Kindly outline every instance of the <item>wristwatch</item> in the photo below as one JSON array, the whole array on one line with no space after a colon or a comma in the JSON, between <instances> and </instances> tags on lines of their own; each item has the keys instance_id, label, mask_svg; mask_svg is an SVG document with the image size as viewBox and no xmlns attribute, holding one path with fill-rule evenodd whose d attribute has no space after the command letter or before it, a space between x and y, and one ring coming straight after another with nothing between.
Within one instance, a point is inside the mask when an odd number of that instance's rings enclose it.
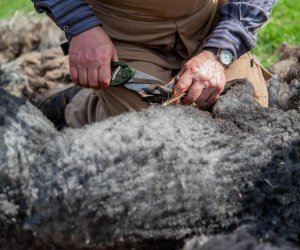
<instances>
[{"instance_id":1,"label":"wristwatch","mask_svg":"<svg viewBox=\"0 0 300 250\"><path fill-rule=\"evenodd\" d=\"M228 68L233 62L233 53L229 50L225 49L209 48L207 48L203 49L209 51L213 53L217 56L218 61L226 68Z\"/></svg>"},{"instance_id":2,"label":"wristwatch","mask_svg":"<svg viewBox=\"0 0 300 250\"><path fill-rule=\"evenodd\" d=\"M228 67L232 64L233 60L233 55L229 50L221 49L223 50L218 50L217 56L221 64L227 68Z\"/></svg>"}]
</instances>

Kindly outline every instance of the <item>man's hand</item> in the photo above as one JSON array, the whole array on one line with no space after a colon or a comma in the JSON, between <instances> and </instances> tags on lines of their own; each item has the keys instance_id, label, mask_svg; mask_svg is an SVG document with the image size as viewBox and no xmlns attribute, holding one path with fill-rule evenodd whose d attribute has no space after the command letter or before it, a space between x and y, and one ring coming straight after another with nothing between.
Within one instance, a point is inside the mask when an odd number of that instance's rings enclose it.
<instances>
[{"instance_id":1,"label":"man's hand","mask_svg":"<svg viewBox=\"0 0 300 250\"><path fill-rule=\"evenodd\" d=\"M104 31L99 27L95 27L77 35L73 37L70 44L69 53L69 62L71 78L74 83L83 87L95 89L106 88L109 86L111 77L111 61L118 61L116 50L110 39Z\"/></svg>"},{"instance_id":2,"label":"man's hand","mask_svg":"<svg viewBox=\"0 0 300 250\"><path fill-rule=\"evenodd\" d=\"M186 94L182 100L174 102L176 105L180 102L185 105L190 105L194 103L198 104L200 106L207 105L212 105L217 102L219 96L223 90L226 82L225 73L225 69L219 62L216 57L213 53L207 51L203 51L198 55L192 58L185 64L181 70L178 75L179 79L174 89L174 93L172 97L173 98L179 97L186 92Z\"/></svg>"}]
</instances>

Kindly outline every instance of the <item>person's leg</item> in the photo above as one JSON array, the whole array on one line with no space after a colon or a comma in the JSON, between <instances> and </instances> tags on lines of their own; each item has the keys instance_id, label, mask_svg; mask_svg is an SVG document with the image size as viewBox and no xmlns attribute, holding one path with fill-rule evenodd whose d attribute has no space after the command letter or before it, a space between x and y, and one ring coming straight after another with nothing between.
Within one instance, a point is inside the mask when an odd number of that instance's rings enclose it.
<instances>
[{"instance_id":1,"label":"person's leg","mask_svg":"<svg viewBox=\"0 0 300 250\"><path fill-rule=\"evenodd\" d=\"M255 56L250 53L246 53L246 54L242 56L231 65L226 71L226 80L229 81L236 79L246 79L251 82L254 88L256 99L263 107L268 107L268 93L266 80L270 78L271 76L261 65Z\"/></svg>"},{"instance_id":2,"label":"person's leg","mask_svg":"<svg viewBox=\"0 0 300 250\"><path fill-rule=\"evenodd\" d=\"M72 100L70 104L68 104L65 110L65 118L68 125L74 128L79 128L90 123L102 121L111 116L115 116L127 112L144 110L149 107L150 104L141 100L139 96L133 92L126 89L122 87L110 87L109 89L105 90L94 91L89 89L85 89L79 92ZM164 81L168 81L171 76L171 70L167 70L153 63L141 61L127 61L128 65Z\"/></svg>"}]
</instances>

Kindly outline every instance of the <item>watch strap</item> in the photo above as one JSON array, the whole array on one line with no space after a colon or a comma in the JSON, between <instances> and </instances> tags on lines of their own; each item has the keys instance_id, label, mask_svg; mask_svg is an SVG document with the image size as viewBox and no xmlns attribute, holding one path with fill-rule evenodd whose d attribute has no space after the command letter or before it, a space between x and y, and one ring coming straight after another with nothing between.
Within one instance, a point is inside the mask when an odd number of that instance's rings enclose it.
<instances>
[{"instance_id":1,"label":"watch strap","mask_svg":"<svg viewBox=\"0 0 300 250\"><path fill-rule=\"evenodd\" d=\"M207 51L208 51L216 55L217 57L219 49L217 48L209 47L205 47L204 50Z\"/></svg>"}]
</instances>

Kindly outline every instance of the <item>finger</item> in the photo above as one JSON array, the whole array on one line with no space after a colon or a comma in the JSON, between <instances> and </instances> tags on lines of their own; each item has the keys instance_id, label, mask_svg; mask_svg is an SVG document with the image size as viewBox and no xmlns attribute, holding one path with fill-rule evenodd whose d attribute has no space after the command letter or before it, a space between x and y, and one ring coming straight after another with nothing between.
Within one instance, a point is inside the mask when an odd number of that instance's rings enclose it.
<instances>
[{"instance_id":1,"label":"finger","mask_svg":"<svg viewBox=\"0 0 300 250\"><path fill-rule=\"evenodd\" d=\"M196 104L199 104L197 105L202 106L206 104L208 99L209 99L212 94L216 92L215 91L214 89L207 88L203 90L200 96L199 95L196 101L195 100Z\"/></svg>"},{"instance_id":2,"label":"finger","mask_svg":"<svg viewBox=\"0 0 300 250\"><path fill-rule=\"evenodd\" d=\"M177 97L185 93L190 87L192 83L192 79L189 73L184 73L179 79L177 83L174 88L174 92L172 97Z\"/></svg>"},{"instance_id":3,"label":"finger","mask_svg":"<svg viewBox=\"0 0 300 250\"><path fill-rule=\"evenodd\" d=\"M79 76L78 71L76 67L70 67L70 74L72 82L76 83L74 84L79 84Z\"/></svg>"},{"instance_id":4,"label":"finger","mask_svg":"<svg viewBox=\"0 0 300 250\"><path fill-rule=\"evenodd\" d=\"M212 88L217 88L219 89L221 85L221 76L219 72L216 72L213 76L213 77L210 81L209 87Z\"/></svg>"},{"instance_id":5,"label":"finger","mask_svg":"<svg viewBox=\"0 0 300 250\"><path fill-rule=\"evenodd\" d=\"M112 61L117 62L118 60L117 50L116 52L115 48L112 55Z\"/></svg>"},{"instance_id":6,"label":"finger","mask_svg":"<svg viewBox=\"0 0 300 250\"><path fill-rule=\"evenodd\" d=\"M86 68L79 68L79 82L80 86L87 88L89 87L88 82L88 73Z\"/></svg>"},{"instance_id":7,"label":"finger","mask_svg":"<svg viewBox=\"0 0 300 250\"><path fill-rule=\"evenodd\" d=\"M216 93L216 92L210 96L207 100L207 103L211 105L215 104L218 100L220 96L220 93Z\"/></svg>"},{"instance_id":8,"label":"finger","mask_svg":"<svg viewBox=\"0 0 300 250\"><path fill-rule=\"evenodd\" d=\"M198 75L199 79L203 80L201 81L209 82L212 78L213 74L212 76L212 72L211 69L206 66L202 66L204 67L200 67L198 70Z\"/></svg>"},{"instance_id":9,"label":"finger","mask_svg":"<svg viewBox=\"0 0 300 250\"><path fill-rule=\"evenodd\" d=\"M95 90L99 89L100 87L98 80L98 70L95 68L89 68L88 71L88 79L89 87Z\"/></svg>"},{"instance_id":10,"label":"finger","mask_svg":"<svg viewBox=\"0 0 300 250\"><path fill-rule=\"evenodd\" d=\"M99 83L101 88L108 88L109 84L110 84L111 76L111 65L110 67L111 62L108 60L106 60L104 65L103 63L98 69L98 83Z\"/></svg>"},{"instance_id":11,"label":"finger","mask_svg":"<svg viewBox=\"0 0 300 250\"><path fill-rule=\"evenodd\" d=\"M187 74L183 74L178 80L175 86L174 85L174 90L171 98L174 99L179 98L172 103L174 105L175 105L179 104L181 100L181 96L188 90L192 83L192 78Z\"/></svg>"},{"instance_id":12,"label":"finger","mask_svg":"<svg viewBox=\"0 0 300 250\"><path fill-rule=\"evenodd\" d=\"M190 105L194 103L204 90L205 86L199 82L193 82L193 83L187 93L187 94L182 101L182 104L186 105Z\"/></svg>"},{"instance_id":13,"label":"finger","mask_svg":"<svg viewBox=\"0 0 300 250\"><path fill-rule=\"evenodd\" d=\"M166 84L169 85L173 85L174 88L177 83L180 77L178 76L180 75L178 75L174 77Z\"/></svg>"}]
</instances>

